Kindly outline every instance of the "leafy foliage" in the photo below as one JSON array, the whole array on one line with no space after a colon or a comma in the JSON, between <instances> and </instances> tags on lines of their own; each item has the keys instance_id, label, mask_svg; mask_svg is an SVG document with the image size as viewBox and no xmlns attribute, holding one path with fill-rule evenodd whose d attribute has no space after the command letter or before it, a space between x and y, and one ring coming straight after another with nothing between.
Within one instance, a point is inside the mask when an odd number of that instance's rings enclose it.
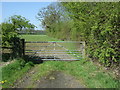
<instances>
[{"instance_id":1,"label":"leafy foliage","mask_svg":"<svg viewBox=\"0 0 120 90\"><path fill-rule=\"evenodd\" d=\"M70 17L74 19L75 25L75 27L78 32L80 36L82 36L81 40L82 40L86 41L88 54L93 58L95 58L95 60L97 60L107 66L111 66L113 64L118 63L119 65L119 56L118 51L119 45L118 45L120 38L118 37L120 37L118 33L120 32L120 27L119 23L120 21L118 9L118 1L117 3L113 2L113 3L108 2L104 3L85 3L81 3L73 2L75 3L69 2L71 3L62 3L62 4L66 9L66 10L71 12ZM79 38L79 36L76 37Z\"/></svg>"},{"instance_id":2,"label":"leafy foliage","mask_svg":"<svg viewBox=\"0 0 120 90\"><path fill-rule=\"evenodd\" d=\"M9 20L10 23L13 24L14 28L16 31L20 31L25 30L34 29L36 26L30 23L30 21L26 19L26 18L19 15L13 15L15 16L11 16Z\"/></svg>"},{"instance_id":3,"label":"leafy foliage","mask_svg":"<svg viewBox=\"0 0 120 90\"><path fill-rule=\"evenodd\" d=\"M120 30L120 20L119 11L120 5L119 7L119 2L76 2L61 2L59 5L59 9L55 6L51 5L48 7L53 7L52 9L47 7L45 11L44 16L42 15L43 22L43 26L47 26L48 25L50 27L45 27L45 28L47 31L48 35L50 35L59 38L63 40L68 40L68 39L72 40L85 41L86 43L86 51L88 56L97 61L102 63L106 66L118 65L120 61L118 60L120 59L119 54L119 50L120 34L119 36ZM47 21L52 22L48 24L44 23L45 22L48 22ZM52 17L56 17L58 16L59 17L55 19L55 18L52 19ZM38 14L38 16L41 16L41 14ZM58 13L56 15L56 12L60 12ZM49 11L53 11L52 13Z\"/></svg>"},{"instance_id":4,"label":"leafy foliage","mask_svg":"<svg viewBox=\"0 0 120 90\"><path fill-rule=\"evenodd\" d=\"M17 32L14 30L13 25L7 22L3 23L2 24L2 29L1 27L2 31L2 45L5 46L9 46L11 41L11 38L16 37L17 37Z\"/></svg>"},{"instance_id":5,"label":"leafy foliage","mask_svg":"<svg viewBox=\"0 0 120 90\"><path fill-rule=\"evenodd\" d=\"M3 22L1 25L2 33L2 45L5 46L10 46L12 42L12 40L10 39L17 37L18 37L18 32L24 30L28 30L36 28L34 27L36 26L30 23L29 24L29 20L25 19L26 18L19 15L13 15L15 16L11 16L7 22Z\"/></svg>"},{"instance_id":6,"label":"leafy foliage","mask_svg":"<svg viewBox=\"0 0 120 90\"><path fill-rule=\"evenodd\" d=\"M60 39L65 40L66 38L67 37L66 33L70 34L70 30L71 30L73 24L71 23L73 23L71 19L69 17L67 13L68 12L65 12L63 8L60 4L61 3L52 3L54 4L50 4L48 7L41 9L38 13L38 17L37 17L41 22L42 20L43 29L44 27L46 31L49 36L60 38ZM70 37L69 37L66 39L70 39ZM60 36L63 35L62 37Z\"/></svg>"}]
</instances>

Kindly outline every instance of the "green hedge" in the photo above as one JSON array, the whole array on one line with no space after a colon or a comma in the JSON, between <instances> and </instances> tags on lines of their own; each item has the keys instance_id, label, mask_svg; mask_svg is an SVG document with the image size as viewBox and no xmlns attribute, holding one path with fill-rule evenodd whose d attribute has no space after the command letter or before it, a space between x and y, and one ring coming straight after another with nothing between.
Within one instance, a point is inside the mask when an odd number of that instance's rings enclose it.
<instances>
[{"instance_id":1,"label":"green hedge","mask_svg":"<svg viewBox=\"0 0 120 90\"><path fill-rule=\"evenodd\" d=\"M120 19L119 8L120 10L119 2L62 2L61 4L64 9L63 12L68 14L70 19L66 20L66 21L62 19L56 20L60 22L59 23L55 23L49 28L47 28L47 31L48 35L55 36L53 37L59 38L63 40L76 40L81 41L81 40L86 42L86 52L92 59L97 61L105 65L105 66L109 66L118 65L120 61L118 60L120 59L119 54L119 50L120 34L119 36L120 30ZM68 18L67 16L66 18Z\"/></svg>"}]
</instances>

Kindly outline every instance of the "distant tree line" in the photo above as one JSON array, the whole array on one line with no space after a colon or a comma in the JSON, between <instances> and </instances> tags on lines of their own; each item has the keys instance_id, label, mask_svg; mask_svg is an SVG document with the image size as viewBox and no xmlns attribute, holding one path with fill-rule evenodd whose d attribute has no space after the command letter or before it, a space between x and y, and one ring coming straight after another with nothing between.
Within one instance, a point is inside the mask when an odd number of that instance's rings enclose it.
<instances>
[{"instance_id":1,"label":"distant tree line","mask_svg":"<svg viewBox=\"0 0 120 90\"><path fill-rule=\"evenodd\" d=\"M18 35L19 34L22 34L20 35L24 34L37 35L45 35L46 33L46 31L44 30L32 30L28 31L24 30L23 31L19 31Z\"/></svg>"},{"instance_id":2,"label":"distant tree line","mask_svg":"<svg viewBox=\"0 0 120 90\"><path fill-rule=\"evenodd\" d=\"M120 39L120 13L120 7L119 2L62 2L60 3L54 3L45 8L41 9L38 13L38 19L42 21L42 24L46 31L48 35L54 37L58 38L62 40L70 40L85 41L86 43L86 50L88 57L93 58L91 59L99 62L106 66L108 66L119 65L120 61L119 49Z\"/></svg>"}]
</instances>

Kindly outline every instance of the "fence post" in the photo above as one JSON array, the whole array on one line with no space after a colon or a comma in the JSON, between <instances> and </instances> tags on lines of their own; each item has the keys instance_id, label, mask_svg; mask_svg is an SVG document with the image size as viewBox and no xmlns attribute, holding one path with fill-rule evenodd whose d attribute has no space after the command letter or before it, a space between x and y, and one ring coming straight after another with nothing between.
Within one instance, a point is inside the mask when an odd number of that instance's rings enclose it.
<instances>
[{"instance_id":1,"label":"fence post","mask_svg":"<svg viewBox=\"0 0 120 90\"><path fill-rule=\"evenodd\" d=\"M15 57L15 58L20 56L20 43L19 38L12 38L13 43L12 47L13 55L11 56Z\"/></svg>"},{"instance_id":2,"label":"fence post","mask_svg":"<svg viewBox=\"0 0 120 90\"><path fill-rule=\"evenodd\" d=\"M25 54L25 40L24 39L14 38L13 39L13 48L12 46L13 53L13 57L23 57Z\"/></svg>"},{"instance_id":3,"label":"fence post","mask_svg":"<svg viewBox=\"0 0 120 90\"><path fill-rule=\"evenodd\" d=\"M23 58L25 54L25 39L21 39L21 54Z\"/></svg>"},{"instance_id":4,"label":"fence post","mask_svg":"<svg viewBox=\"0 0 120 90\"><path fill-rule=\"evenodd\" d=\"M83 58L85 58L85 41L81 42L83 43L83 47L82 54Z\"/></svg>"},{"instance_id":5,"label":"fence post","mask_svg":"<svg viewBox=\"0 0 120 90\"><path fill-rule=\"evenodd\" d=\"M53 42L54 46L54 52L55 50L55 44L57 43ZM54 60L55 58L55 53L54 55Z\"/></svg>"}]
</instances>

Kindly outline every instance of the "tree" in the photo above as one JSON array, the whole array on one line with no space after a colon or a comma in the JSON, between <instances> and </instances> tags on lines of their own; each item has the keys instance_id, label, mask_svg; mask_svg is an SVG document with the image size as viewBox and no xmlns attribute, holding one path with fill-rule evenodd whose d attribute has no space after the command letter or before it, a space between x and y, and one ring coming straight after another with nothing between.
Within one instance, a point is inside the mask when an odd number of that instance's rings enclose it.
<instances>
[{"instance_id":1,"label":"tree","mask_svg":"<svg viewBox=\"0 0 120 90\"><path fill-rule=\"evenodd\" d=\"M4 46L8 46L12 43L11 39L16 37L17 39L19 31L30 29L32 29L30 28L34 29L35 25L31 24L29 20L25 19L26 18L19 15L13 15L15 16L11 16L8 21L4 22L1 24L2 34L2 45Z\"/></svg>"},{"instance_id":2,"label":"tree","mask_svg":"<svg viewBox=\"0 0 120 90\"><path fill-rule=\"evenodd\" d=\"M38 20L40 20L42 23L42 25L45 29L48 35L53 36L51 37L56 37L61 39L63 40L68 39L70 38L66 36L66 33L70 34L70 31L72 27L72 18L71 20L67 13L69 12L64 11L64 9L61 5L60 3L53 3L51 4L47 7L42 9L38 12L38 18L37 16ZM62 33L62 38L61 36Z\"/></svg>"},{"instance_id":3,"label":"tree","mask_svg":"<svg viewBox=\"0 0 120 90\"><path fill-rule=\"evenodd\" d=\"M26 30L34 29L36 26L30 23L30 21L26 19L26 18L19 15L13 15L15 16L11 16L9 19L9 23L13 24L15 30L19 32L19 31Z\"/></svg>"},{"instance_id":4,"label":"tree","mask_svg":"<svg viewBox=\"0 0 120 90\"><path fill-rule=\"evenodd\" d=\"M58 4L54 3L56 4L51 4L47 7L46 8L42 8L38 13L38 17L37 17L41 22L42 20L42 24L46 30L47 27L48 28L50 28L51 27L53 23L58 23L60 18L60 12Z\"/></svg>"}]
</instances>

